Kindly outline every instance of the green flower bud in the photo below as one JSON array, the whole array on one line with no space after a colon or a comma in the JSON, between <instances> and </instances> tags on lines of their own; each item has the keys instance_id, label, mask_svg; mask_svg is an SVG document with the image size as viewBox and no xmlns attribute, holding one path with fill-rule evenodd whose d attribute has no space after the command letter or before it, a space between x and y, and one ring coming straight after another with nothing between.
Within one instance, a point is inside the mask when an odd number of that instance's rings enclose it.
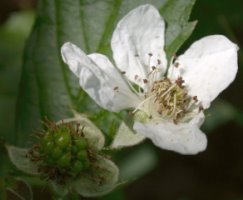
<instances>
[{"instance_id":1,"label":"green flower bud","mask_svg":"<svg viewBox=\"0 0 243 200\"><path fill-rule=\"evenodd\" d=\"M55 140L56 146L57 144L60 148L64 148L66 147L70 144L71 140L71 137L69 132L58 132L55 136Z\"/></svg>"},{"instance_id":2,"label":"green flower bud","mask_svg":"<svg viewBox=\"0 0 243 200\"><path fill-rule=\"evenodd\" d=\"M9 154L11 160L16 167L24 172L39 176L50 183L57 188L63 189L63 191L71 191L87 197L92 196L98 196L108 192L115 187L118 179L118 169L114 163L109 159L106 158L101 152L104 145L104 137L100 131L94 124L84 117L78 117L80 118L68 119L57 123L47 122L47 127L46 134L41 134L39 143L34 145L31 149L23 149L10 146L7 147Z\"/></svg>"},{"instance_id":3,"label":"green flower bud","mask_svg":"<svg viewBox=\"0 0 243 200\"><path fill-rule=\"evenodd\" d=\"M44 142L42 145L43 150L45 154L48 154L53 148L55 146L53 142L51 141L46 141L48 142Z\"/></svg>"},{"instance_id":4,"label":"green flower bud","mask_svg":"<svg viewBox=\"0 0 243 200\"><path fill-rule=\"evenodd\" d=\"M62 155L59 159L58 161L57 159L57 163L59 167L68 167L70 165L71 161L71 155L69 154L66 154Z\"/></svg>"},{"instance_id":5,"label":"green flower bud","mask_svg":"<svg viewBox=\"0 0 243 200\"><path fill-rule=\"evenodd\" d=\"M61 156L63 152L61 148L57 146L53 148L51 152L51 157L55 159L57 159Z\"/></svg>"},{"instance_id":6,"label":"green flower bud","mask_svg":"<svg viewBox=\"0 0 243 200\"><path fill-rule=\"evenodd\" d=\"M88 159L83 161L84 170L88 169L90 166L90 161Z\"/></svg>"},{"instance_id":7,"label":"green flower bud","mask_svg":"<svg viewBox=\"0 0 243 200\"><path fill-rule=\"evenodd\" d=\"M77 146L74 146L74 144L71 148L71 150L72 154L76 154L78 150Z\"/></svg>"},{"instance_id":8,"label":"green flower bud","mask_svg":"<svg viewBox=\"0 0 243 200\"><path fill-rule=\"evenodd\" d=\"M84 166L82 162L80 161L75 161L73 164L72 168L70 169L75 173L80 173L84 168Z\"/></svg>"},{"instance_id":9,"label":"green flower bud","mask_svg":"<svg viewBox=\"0 0 243 200\"><path fill-rule=\"evenodd\" d=\"M75 145L79 150L84 149L87 147L87 143L85 139L83 138L78 138L74 141L75 143Z\"/></svg>"}]
</instances>

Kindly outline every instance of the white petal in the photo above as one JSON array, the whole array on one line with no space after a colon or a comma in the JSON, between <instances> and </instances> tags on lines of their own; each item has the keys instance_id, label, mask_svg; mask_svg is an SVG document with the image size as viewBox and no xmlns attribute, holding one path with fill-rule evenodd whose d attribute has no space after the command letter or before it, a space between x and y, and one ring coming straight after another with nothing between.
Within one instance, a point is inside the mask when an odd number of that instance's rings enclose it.
<instances>
[{"instance_id":1,"label":"white petal","mask_svg":"<svg viewBox=\"0 0 243 200\"><path fill-rule=\"evenodd\" d=\"M119 74L111 63L108 58L100 54L93 54L88 56L83 52L76 46L70 43L65 43L62 47L61 51L63 60L69 67L75 75L79 77L81 86L97 104L106 109L112 111L119 111L126 108L135 107L138 103L138 98L133 94Z\"/></svg>"},{"instance_id":2,"label":"white petal","mask_svg":"<svg viewBox=\"0 0 243 200\"><path fill-rule=\"evenodd\" d=\"M202 151L204 151L207 145L207 139L205 135L199 128L203 120L202 115L194 118L189 123L185 123L175 124L172 122L163 122L159 123L153 122L146 123L144 124L139 122L135 122L134 127L135 130L146 137L151 139L154 144L159 147L163 149L171 150L183 154L196 154Z\"/></svg>"},{"instance_id":3,"label":"white petal","mask_svg":"<svg viewBox=\"0 0 243 200\"><path fill-rule=\"evenodd\" d=\"M204 108L208 108L210 106L210 102L216 98L235 78L237 71L238 67L237 62L237 53L238 47L224 36L219 35L215 35L206 37L192 44L190 48L181 56L178 59L179 67L173 69L173 75L182 76L185 81L185 83L188 87L190 96L196 96L201 101Z\"/></svg>"},{"instance_id":4,"label":"white petal","mask_svg":"<svg viewBox=\"0 0 243 200\"><path fill-rule=\"evenodd\" d=\"M131 11L119 22L114 32L112 37L111 44L113 52L113 56L115 61L117 65L120 70L126 72L126 76L132 81L138 84L143 87L143 82L138 80L146 79L148 74L151 70L152 66L157 66L162 69L161 70L163 74L167 66L166 56L164 50L164 31L165 27L164 22L157 9L151 5L142 5ZM158 61L162 63L158 66ZM134 78L138 76L140 78ZM151 52L152 56L149 55Z\"/></svg>"},{"instance_id":5,"label":"white petal","mask_svg":"<svg viewBox=\"0 0 243 200\"><path fill-rule=\"evenodd\" d=\"M142 142L145 138L143 135L135 133L123 122L122 122L115 136L111 145L111 148L114 149L119 149L121 148L133 146L138 144Z\"/></svg>"}]
</instances>

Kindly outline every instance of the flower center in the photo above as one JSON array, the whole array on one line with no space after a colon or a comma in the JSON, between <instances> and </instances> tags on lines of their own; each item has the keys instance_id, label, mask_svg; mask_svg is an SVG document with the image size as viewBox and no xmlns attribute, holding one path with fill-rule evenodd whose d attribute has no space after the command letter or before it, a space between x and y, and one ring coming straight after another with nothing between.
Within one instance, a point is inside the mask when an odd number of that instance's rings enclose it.
<instances>
[{"instance_id":1,"label":"flower center","mask_svg":"<svg viewBox=\"0 0 243 200\"><path fill-rule=\"evenodd\" d=\"M175 83L172 83L168 78L164 78L164 79L157 81L154 82L150 92L149 92L148 96L153 96L155 97L151 99L150 103L152 103L155 110L159 116L159 117L172 119L176 123L185 116L190 105L191 99L191 97L187 95L187 92L184 86L182 86L183 81L182 79L178 79Z\"/></svg>"},{"instance_id":2,"label":"flower center","mask_svg":"<svg viewBox=\"0 0 243 200\"><path fill-rule=\"evenodd\" d=\"M143 94L145 98L134 111L136 118L142 122L146 122L149 118L155 120L172 120L176 124L181 121L186 121L191 118L195 113L195 108L198 108L197 101L198 103L197 96L193 97L189 96L186 89L183 85L184 81L180 76L174 83L169 79L165 77L161 80L153 81L149 90Z\"/></svg>"}]
</instances>

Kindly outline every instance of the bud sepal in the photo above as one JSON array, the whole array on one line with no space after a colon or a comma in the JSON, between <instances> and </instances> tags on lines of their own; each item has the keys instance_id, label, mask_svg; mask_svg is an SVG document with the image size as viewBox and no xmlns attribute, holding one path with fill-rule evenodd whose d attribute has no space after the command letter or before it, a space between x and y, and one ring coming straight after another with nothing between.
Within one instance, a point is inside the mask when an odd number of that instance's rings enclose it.
<instances>
[{"instance_id":1,"label":"bud sepal","mask_svg":"<svg viewBox=\"0 0 243 200\"><path fill-rule=\"evenodd\" d=\"M85 116L79 115L72 118L63 120L56 123L46 120L45 123L47 128L45 132L39 134L39 143L33 145L31 149L24 149L9 145L6 145L10 159L15 166L20 170L31 175L37 175L51 183L52 188L58 188L62 187L70 191L75 191L79 194L86 197L102 195L112 190L116 185L118 180L119 170L115 164L102 152L105 142L102 132L89 120Z\"/></svg>"}]
</instances>

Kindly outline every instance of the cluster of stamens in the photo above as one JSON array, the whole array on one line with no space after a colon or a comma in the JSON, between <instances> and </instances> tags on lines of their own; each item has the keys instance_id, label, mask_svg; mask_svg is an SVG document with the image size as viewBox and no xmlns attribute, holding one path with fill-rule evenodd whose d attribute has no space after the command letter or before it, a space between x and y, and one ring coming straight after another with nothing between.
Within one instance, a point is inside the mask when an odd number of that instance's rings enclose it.
<instances>
[{"instance_id":1,"label":"cluster of stamens","mask_svg":"<svg viewBox=\"0 0 243 200\"><path fill-rule=\"evenodd\" d=\"M171 80L166 76L160 79L158 79L161 75L161 60L157 59L157 65L152 67L150 61L154 54L150 53L148 55L149 57L148 66L150 66L151 70L147 75L147 79L143 79L137 75L134 76L134 82L139 84L143 83L146 87L137 89L131 84L129 84L132 89L137 95L143 99L139 105L132 112L139 121L145 122L149 119L161 120L166 120L173 121L176 125L178 122L190 120L197 112L196 111L199 107L199 111L203 110L203 108L198 101L197 96L193 96L188 95L187 89L184 84L184 81L182 77L177 78L177 80ZM169 66L177 68L179 67L179 63L175 62L173 57ZM117 90L116 86L113 90ZM127 72L122 72L123 75ZM138 58L138 55L134 56Z\"/></svg>"},{"instance_id":2,"label":"cluster of stamens","mask_svg":"<svg viewBox=\"0 0 243 200\"><path fill-rule=\"evenodd\" d=\"M150 101L150 103L154 103L154 106L156 110L160 117L165 118L174 119L172 120L176 123L185 116L189 107L192 98L188 95L185 88L182 84L182 79L177 79L179 80L174 83L173 83L167 78L165 78L154 82L151 89L147 95L150 96L148 97L153 96L152 101Z\"/></svg>"}]
</instances>

